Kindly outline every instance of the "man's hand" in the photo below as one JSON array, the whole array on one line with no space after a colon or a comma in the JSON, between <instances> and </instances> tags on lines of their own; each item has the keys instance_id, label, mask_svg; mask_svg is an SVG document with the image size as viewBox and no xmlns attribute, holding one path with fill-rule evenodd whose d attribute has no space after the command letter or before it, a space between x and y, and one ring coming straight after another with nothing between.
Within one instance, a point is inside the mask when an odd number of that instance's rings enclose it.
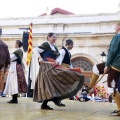
<instances>
[{"instance_id":1,"label":"man's hand","mask_svg":"<svg viewBox=\"0 0 120 120\"><path fill-rule=\"evenodd\" d=\"M105 74L108 73L109 69L110 68L106 66L104 69L104 72Z\"/></svg>"}]
</instances>

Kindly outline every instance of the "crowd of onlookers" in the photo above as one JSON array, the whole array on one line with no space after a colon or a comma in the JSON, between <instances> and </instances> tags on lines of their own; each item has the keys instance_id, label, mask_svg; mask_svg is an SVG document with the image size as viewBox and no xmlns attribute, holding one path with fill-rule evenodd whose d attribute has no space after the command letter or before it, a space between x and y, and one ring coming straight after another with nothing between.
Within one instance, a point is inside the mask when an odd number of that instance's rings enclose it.
<instances>
[{"instance_id":1,"label":"crowd of onlookers","mask_svg":"<svg viewBox=\"0 0 120 120\"><path fill-rule=\"evenodd\" d=\"M88 94L87 91L87 86L83 86L81 90L80 89L76 96L74 96L74 97L75 100L79 100L81 102L94 101L99 102L103 102L101 101L106 102L107 102L109 98L108 93L106 96L106 90L104 94L104 91L100 92L99 88L98 90L96 89L97 87L100 88L105 88L102 86L103 87L99 86L98 86L90 91L92 92Z\"/></svg>"},{"instance_id":2,"label":"crowd of onlookers","mask_svg":"<svg viewBox=\"0 0 120 120\"><path fill-rule=\"evenodd\" d=\"M77 100L79 100L81 102L91 101L102 102L113 102L114 101L112 97L112 95L108 94L108 93L104 86L97 86L97 85L90 91L92 92L88 94L87 92L87 88L88 86L87 85L83 85L82 89L80 90L79 91L75 97L74 95L74 99ZM120 79L119 79L117 88L115 89L118 89L119 93L120 91Z\"/></svg>"}]
</instances>

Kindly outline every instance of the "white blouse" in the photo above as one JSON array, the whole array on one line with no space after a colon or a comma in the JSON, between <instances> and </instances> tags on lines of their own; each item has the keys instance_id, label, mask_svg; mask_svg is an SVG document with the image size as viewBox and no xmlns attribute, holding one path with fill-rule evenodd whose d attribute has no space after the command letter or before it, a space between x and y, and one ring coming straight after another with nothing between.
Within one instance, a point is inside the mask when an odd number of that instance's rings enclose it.
<instances>
[{"instance_id":1,"label":"white blouse","mask_svg":"<svg viewBox=\"0 0 120 120\"><path fill-rule=\"evenodd\" d=\"M15 54L11 54L10 56L11 60L11 62L17 59L17 58Z\"/></svg>"},{"instance_id":2,"label":"white blouse","mask_svg":"<svg viewBox=\"0 0 120 120\"><path fill-rule=\"evenodd\" d=\"M59 64L60 65L61 65L65 55L65 51L66 50L62 49L59 51L60 55L56 60Z\"/></svg>"},{"instance_id":3,"label":"white blouse","mask_svg":"<svg viewBox=\"0 0 120 120\"><path fill-rule=\"evenodd\" d=\"M17 59L17 57L13 52L10 56L11 60L11 62ZM21 48L17 48L14 50L18 50L20 49L23 50Z\"/></svg>"}]
</instances>

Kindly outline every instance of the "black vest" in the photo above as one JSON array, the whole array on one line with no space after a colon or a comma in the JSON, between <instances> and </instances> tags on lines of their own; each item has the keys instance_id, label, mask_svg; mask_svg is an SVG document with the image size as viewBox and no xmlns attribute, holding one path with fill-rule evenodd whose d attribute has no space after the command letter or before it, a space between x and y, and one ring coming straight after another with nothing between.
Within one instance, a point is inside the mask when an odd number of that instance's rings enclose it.
<instances>
[{"instance_id":1,"label":"black vest","mask_svg":"<svg viewBox=\"0 0 120 120\"><path fill-rule=\"evenodd\" d=\"M71 55L65 47L63 47L61 48L65 50L65 55L63 60L62 63L69 64L70 66L70 63Z\"/></svg>"}]
</instances>

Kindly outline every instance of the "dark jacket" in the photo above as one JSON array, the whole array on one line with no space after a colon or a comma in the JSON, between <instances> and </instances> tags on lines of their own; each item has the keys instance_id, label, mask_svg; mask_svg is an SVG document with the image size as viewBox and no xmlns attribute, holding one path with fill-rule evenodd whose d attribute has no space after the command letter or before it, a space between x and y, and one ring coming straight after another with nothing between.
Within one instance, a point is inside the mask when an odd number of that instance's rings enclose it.
<instances>
[{"instance_id":1,"label":"dark jacket","mask_svg":"<svg viewBox=\"0 0 120 120\"><path fill-rule=\"evenodd\" d=\"M10 56L9 52L8 47L1 39L0 42L0 71L2 67L5 67L7 70L8 65L10 65Z\"/></svg>"}]
</instances>

